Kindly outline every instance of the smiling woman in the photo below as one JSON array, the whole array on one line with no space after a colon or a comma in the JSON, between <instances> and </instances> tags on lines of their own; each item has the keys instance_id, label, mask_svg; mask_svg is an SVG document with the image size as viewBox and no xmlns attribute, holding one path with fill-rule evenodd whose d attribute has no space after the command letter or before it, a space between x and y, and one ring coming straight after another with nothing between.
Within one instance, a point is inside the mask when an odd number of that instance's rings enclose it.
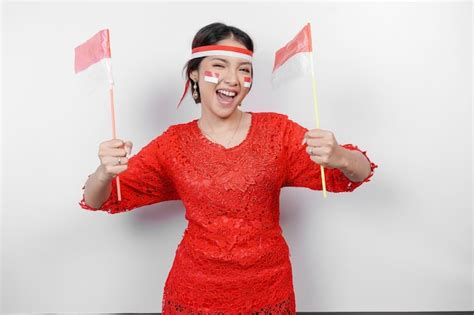
<instances>
[{"instance_id":1,"label":"smiling woman","mask_svg":"<svg viewBox=\"0 0 474 315\"><path fill-rule=\"evenodd\" d=\"M83 199L80 204L85 209L120 213L142 206L169 200L182 200L186 210L185 218L189 221L165 283L162 304L162 314L296 314L296 309L289 249L283 236L279 221L279 206L280 189L291 186L322 190L320 166L312 158L342 166L348 174L357 173L353 178L363 178L370 169L370 174L362 181L351 181L339 168L329 168L325 171L327 190L331 192L345 192L352 191L369 180L376 165L370 162L364 152L351 145L338 146L331 132L309 131L283 114L271 113L242 112L239 107L251 89L253 70L252 66L253 44L249 36L239 29L219 23L213 23L199 30L193 41L191 59L187 64L185 96L188 86L192 84L192 96L196 103L201 104L201 117L190 122L171 126L134 156L121 162L126 153L118 139L103 143L100 150L101 165L86 184L85 197L94 204L101 204L100 208L93 208ZM301 141L305 137L316 153L335 152L330 159L323 155L310 157ZM118 202L116 181L110 179L120 173L122 201Z\"/></svg>"}]
</instances>

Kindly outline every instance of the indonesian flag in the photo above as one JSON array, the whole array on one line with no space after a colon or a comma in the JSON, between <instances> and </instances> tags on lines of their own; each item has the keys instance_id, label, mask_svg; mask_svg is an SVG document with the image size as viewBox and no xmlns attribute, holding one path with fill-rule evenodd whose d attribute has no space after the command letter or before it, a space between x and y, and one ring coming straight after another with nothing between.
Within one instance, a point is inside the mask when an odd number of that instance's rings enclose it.
<instances>
[{"instance_id":1,"label":"indonesian flag","mask_svg":"<svg viewBox=\"0 0 474 315\"><path fill-rule=\"evenodd\" d=\"M109 30L105 29L100 31L88 40L75 48L75 72L76 74L84 70L101 61L102 61L106 69L107 75L110 83L112 86L113 82L111 67L111 56L110 43Z\"/></svg>"},{"instance_id":2,"label":"indonesian flag","mask_svg":"<svg viewBox=\"0 0 474 315\"><path fill-rule=\"evenodd\" d=\"M75 48L75 73L83 72L90 73L95 72L90 68L98 68L94 66L101 61L105 65L109 83L109 91L112 119L112 129L113 139L117 139L116 135L114 89L114 84L111 69L111 57L109 30L105 29L100 31L88 40ZM116 176L117 197L119 202L121 200L120 177ZM87 69L90 71L83 71Z\"/></svg>"},{"instance_id":3,"label":"indonesian flag","mask_svg":"<svg viewBox=\"0 0 474 315\"><path fill-rule=\"evenodd\" d=\"M278 50L275 54L274 66L272 72L271 84L273 88L280 86L281 83L288 79L299 77L311 73L312 69L311 57L312 47L311 32L310 25L308 22L297 35L283 47Z\"/></svg>"}]
</instances>

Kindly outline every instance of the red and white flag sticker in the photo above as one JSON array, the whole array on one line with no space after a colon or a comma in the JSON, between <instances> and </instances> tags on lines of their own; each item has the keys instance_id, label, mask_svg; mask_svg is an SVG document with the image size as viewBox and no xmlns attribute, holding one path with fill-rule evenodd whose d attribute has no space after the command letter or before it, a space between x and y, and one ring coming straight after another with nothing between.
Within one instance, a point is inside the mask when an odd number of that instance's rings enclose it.
<instances>
[{"instance_id":1,"label":"red and white flag sticker","mask_svg":"<svg viewBox=\"0 0 474 315\"><path fill-rule=\"evenodd\" d=\"M217 73L209 71L205 71L204 76L204 80L208 82L216 84L218 83L219 73Z\"/></svg>"}]
</instances>

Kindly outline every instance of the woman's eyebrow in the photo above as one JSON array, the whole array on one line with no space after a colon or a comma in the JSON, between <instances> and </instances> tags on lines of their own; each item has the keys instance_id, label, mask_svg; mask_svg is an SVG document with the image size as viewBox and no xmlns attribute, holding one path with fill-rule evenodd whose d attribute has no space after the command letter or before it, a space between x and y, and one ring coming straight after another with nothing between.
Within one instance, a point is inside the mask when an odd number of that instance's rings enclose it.
<instances>
[{"instance_id":1,"label":"woman's eyebrow","mask_svg":"<svg viewBox=\"0 0 474 315\"><path fill-rule=\"evenodd\" d=\"M218 57L215 57L210 60L218 60L222 61L226 63L230 63L226 60ZM248 64L250 65L253 63L249 62L241 62L240 65L244 64Z\"/></svg>"}]
</instances>

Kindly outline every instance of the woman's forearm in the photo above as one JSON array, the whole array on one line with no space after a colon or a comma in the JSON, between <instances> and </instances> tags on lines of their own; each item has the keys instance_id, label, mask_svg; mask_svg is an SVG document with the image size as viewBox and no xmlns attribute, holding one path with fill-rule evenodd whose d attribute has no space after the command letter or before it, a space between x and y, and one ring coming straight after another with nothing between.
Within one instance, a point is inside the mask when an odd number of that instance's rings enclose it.
<instances>
[{"instance_id":1,"label":"woman's forearm","mask_svg":"<svg viewBox=\"0 0 474 315\"><path fill-rule=\"evenodd\" d=\"M354 182L358 182L362 181L367 178L370 174L371 170L371 166L369 161L364 155L364 154L359 151L342 148L344 151L345 160L344 158L344 166L339 169L344 173L344 175Z\"/></svg>"},{"instance_id":2,"label":"woman's forearm","mask_svg":"<svg viewBox=\"0 0 474 315\"><path fill-rule=\"evenodd\" d=\"M84 202L91 207L96 208L100 208L105 201L109 198L112 188L111 179L105 176L101 165L97 169L88 179L85 184L84 197Z\"/></svg>"}]
</instances>

